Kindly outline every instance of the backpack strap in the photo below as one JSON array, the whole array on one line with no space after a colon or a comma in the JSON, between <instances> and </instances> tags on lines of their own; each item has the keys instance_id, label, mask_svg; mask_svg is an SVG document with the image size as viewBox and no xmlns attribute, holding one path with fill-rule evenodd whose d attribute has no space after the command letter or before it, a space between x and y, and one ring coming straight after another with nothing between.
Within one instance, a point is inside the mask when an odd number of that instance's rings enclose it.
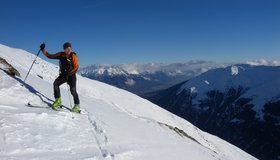
<instances>
[{"instance_id":1,"label":"backpack strap","mask_svg":"<svg viewBox=\"0 0 280 160\"><path fill-rule=\"evenodd\" d=\"M70 55L71 61L72 59L73 54L77 55L76 54L75 52L71 52Z\"/></svg>"}]
</instances>

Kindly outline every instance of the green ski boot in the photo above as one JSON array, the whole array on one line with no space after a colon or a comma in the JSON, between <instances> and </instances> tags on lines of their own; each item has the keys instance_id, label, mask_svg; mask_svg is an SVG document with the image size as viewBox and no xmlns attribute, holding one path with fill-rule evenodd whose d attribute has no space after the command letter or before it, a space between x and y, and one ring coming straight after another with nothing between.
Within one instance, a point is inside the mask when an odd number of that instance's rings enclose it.
<instances>
[{"instance_id":1,"label":"green ski boot","mask_svg":"<svg viewBox=\"0 0 280 160\"><path fill-rule=\"evenodd\" d=\"M62 104L62 99L60 98L56 98L56 100L51 106L52 109L54 109L61 106Z\"/></svg>"},{"instance_id":2,"label":"green ski boot","mask_svg":"<svg viewBox=\"0 0 280 160\"><path fill-rule=\"evenodd\" d=\"M71 112L80 113L80 104L76 104L71 110Z\"/></svg>"}]
</instances>

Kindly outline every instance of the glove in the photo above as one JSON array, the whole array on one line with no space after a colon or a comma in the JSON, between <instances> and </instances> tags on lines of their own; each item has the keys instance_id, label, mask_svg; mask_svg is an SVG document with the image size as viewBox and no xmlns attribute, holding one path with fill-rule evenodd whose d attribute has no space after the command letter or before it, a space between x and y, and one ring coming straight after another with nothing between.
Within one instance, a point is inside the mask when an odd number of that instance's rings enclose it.
<instances>
[{"instance_id":1,"label":"glove","mask_svg":"<svg viewBox=\"0 0 280 160\"><path fill-rule=\"evenodd\" d=\"M40 45L40 49L43 50L45 49L45 43L43 43Z\"/></svg>"}]
</instances>

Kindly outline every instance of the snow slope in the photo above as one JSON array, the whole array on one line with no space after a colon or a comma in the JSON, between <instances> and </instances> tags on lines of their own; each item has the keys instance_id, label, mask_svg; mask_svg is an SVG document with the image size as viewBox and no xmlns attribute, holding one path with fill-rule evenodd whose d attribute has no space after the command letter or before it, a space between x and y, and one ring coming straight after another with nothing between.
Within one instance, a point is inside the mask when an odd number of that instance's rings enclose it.
<instances>
[{"instance_id":1,"label":"snow slope","mask_svg":"<svg viewBox=\"0 0 280 160\"><path fill-rule=\"evenodd\" d=\"M69 160L80 159L94 160L98 159L145 160L153 160L158 159L165 160L169 160L173 159L180 160L190 159L195 160L214 160L218 159L227 160L231 160L256 159L234 146L224 141L219 138L203 132L188 122L164 110L148 101L126 91L113 87L103 83L78 76L78 92L80 96L83 114L74 114L74 120L71 113L65 110L60 112L54 111L47 108L35 108L25 107L30 100L33 104L44 107L46 103L50 103L53 96L52 83L56 77L58 72L58 67L39 58L33 68L31 74L28 78L24 87L20 86L24 77L18 78L13 78L8 76L0 69L0 159L65 159ZM0 44L0 57L4 58L18 70L22 75L26 75L27 71L31 64L35 56L23 50L10 48ZM61 89L63 102L66 106L70 106L68 98L66 85L62 85Z\"/></svg>"}]
</instances>

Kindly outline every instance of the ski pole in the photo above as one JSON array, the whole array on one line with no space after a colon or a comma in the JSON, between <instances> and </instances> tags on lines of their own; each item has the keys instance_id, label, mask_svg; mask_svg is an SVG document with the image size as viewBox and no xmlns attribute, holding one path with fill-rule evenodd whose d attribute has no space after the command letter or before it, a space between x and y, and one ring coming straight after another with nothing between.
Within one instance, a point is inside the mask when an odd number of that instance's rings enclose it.
<instances>
[{"instance_id":1,"label":"ski pole","mask_svg":"<svg viewBox=\"0 0 280 160\"><path fill-rule=\"evenodd\" d=\"M28 72L23 82L25 82L34 64L37 58L38 57L41 50L42 49L40 49L37 54Z\"/></svg>"},{"instance_id":2,"label":"ski pole","mask_svg":"<svg viewBox=\"0 0 280 160\"><path fill-rule=\"evenodd\" d=\"M72 107L72 105L70 93L70 88L68 84L68 75L66 79L67 80L66 84L67 86L68 94L70 106L71 109ZM72 119L74 119L74 116L72 112L71 111Z\"/></svg>"},{"instance_id":3,"label":"ski pole","mask_svg":"<svg viewBox=\"0 0 280 160\"><path fill-rule=\"evenodd\" d=\"M70 105L71 109L72 108L72 104L71 100L70 91L68 84L67 85L68 94Z\"/></svg>"}]
</instances>

